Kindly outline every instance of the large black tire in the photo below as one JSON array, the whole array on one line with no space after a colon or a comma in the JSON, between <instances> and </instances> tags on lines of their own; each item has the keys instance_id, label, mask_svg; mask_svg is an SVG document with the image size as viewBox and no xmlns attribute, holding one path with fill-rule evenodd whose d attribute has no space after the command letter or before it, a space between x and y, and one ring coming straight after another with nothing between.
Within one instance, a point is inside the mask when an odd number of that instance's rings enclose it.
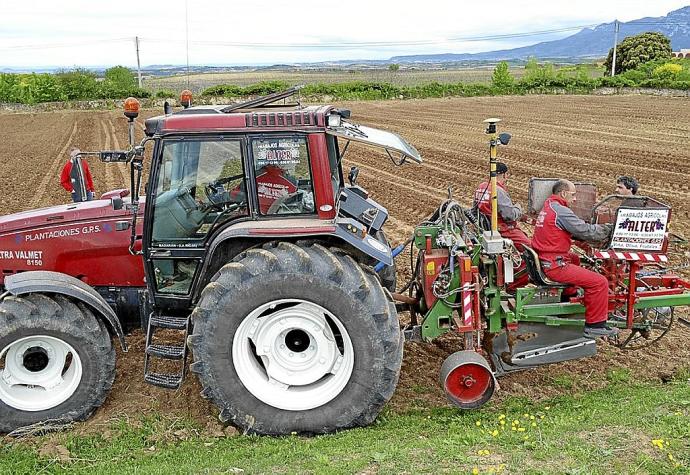
<instances>
[{"instance_id":1,"label":"large black tire","mask_svg":"<svg viewBox=\"0 0 690 475\"><path fill-rule=\"evenodd\" d=\"M274 242L257 249L248 250L223 267L203 291L198 305L193 314L194 332L189 340L194 356L193 372L197 373L203 387L202 395L212 400L220 409L220 419L224 422L231 422L249 433L276 435L295 433L306 434L328 433L372 423L393 393L398 380L402 359L403 343L394 303L390 302L372 270L361 266L350 256L339 249L329 249L312 242L287 243ZM354 359L351 374L345 385L333 399L319 406L302 410L281 409L253 395L242 382L234 365L232 349L236 333L245 318L261 306L284 299L297 299L318 305L335 316L345 328L352 344Z\"/></svg>"},{"instance_id":2,"label":"large black tire","mask_svg":"<svg viewBox=\"0 0 690 475\"><path fill-rule=\"evenodd\" d=\"M61 295L30 294L22 297L9 296L0 303L0 352L9 347L19 340L28 337L50 337L70 345L78 355L82 369L81 379L73 393L63 402L43 410L20 410L7 404L0 399L0 433L7 433L29 425L45 421L59 424L85 420L104 402L112 386L115 376L115 351L109 334L103 323L82 303L77 303ZM6 363L4 356L1 362Z\"/></svg>"}]
</instances>

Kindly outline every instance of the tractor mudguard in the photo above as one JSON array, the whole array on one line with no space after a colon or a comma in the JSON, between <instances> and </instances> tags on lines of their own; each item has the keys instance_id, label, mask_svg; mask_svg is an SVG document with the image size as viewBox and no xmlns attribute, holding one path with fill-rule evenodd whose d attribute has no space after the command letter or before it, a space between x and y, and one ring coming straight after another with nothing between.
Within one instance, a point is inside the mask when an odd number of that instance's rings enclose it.
<instances>
[{"instance_id":1,"label":"tractor mudguard","mask_svg":"<svg viewBox=\"0 0 690 475\"><path fill-rule=\"evenodd\" d=\"M376 239L373 235L368 233L362 238L359 232L359 226L356 227L354 220L344 219L339 219L334 235L365 254L379 262L383 263L386 267L393 264L393 259L390 247L386 244ZM352 225L347 222L352 220Z\"/></svg>"},{"instance_id":2,"label":"tractor mudguard","mask_svg":"<svg viewBox=\"0 0 690 475\"><path fill-rule=\"evenodd\" d=\"M89 286L76 278L62 273L49 271L30 271L12 275L6 277L4 283L5 288L11 295L18 296L33 293L45 292L61 294L77 299L92 308L116 334L120 342L123 351L127 351L127 346L119 319L115 313L102 296Z\"/></svg>"},{"instance_id":3,"label":"tractor mudguard","mask_svg":"<svg viewBox=\"0 0 690 475\"><path fill-rule=\"evenodd\" d=\"M272 239L289 238L308 239L306 238L334 237L352 246L371 258L388 266L394 264L390 246L380 241L367 231L367 226L353 219L338 217L334 222L310 218L283 220L247 221L238 223L219 233L208 246L208 255L213 256L219 246L230 239L245 238L267 238ZM204 266L208 265L211 259L207 259Z\"/></svg>"}]
</instances>

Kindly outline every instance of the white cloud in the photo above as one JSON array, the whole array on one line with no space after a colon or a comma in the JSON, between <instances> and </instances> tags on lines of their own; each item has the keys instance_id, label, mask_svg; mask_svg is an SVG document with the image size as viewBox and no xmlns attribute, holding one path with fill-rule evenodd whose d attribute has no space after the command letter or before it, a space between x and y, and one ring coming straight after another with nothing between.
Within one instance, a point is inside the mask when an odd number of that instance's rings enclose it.
<instances>
[{"instance_id":1,"label":"white cloud","mask_svg":"<svg viewBox=\"0 0 690 475\"><path fill-rule=\"evenodd\" d=\"M688 0L568 1L521 0L486 2L464 2L460 0L397 1L347 0L325 2L312 0L292 1L216 2L201 0L188 0L189 56L192 64L225 63L235 64L313 61L352 58L387 58L393 55L452 52L474 52L521 46L546 39L533 37L497 42L443 42L449 38L481 36L552 29L620 20L627 21L647 16L662 16L670 11L684 6ZM3 6L3 14L0 18L0 65L9 67L54 66L136 65L133 36L141 37L141 64L185 63L185 0L99 2L95 0L65 0L61 2L42 0L28 0ZM430 41L434 44L340 49L278 48L236 47L211 43L231 43L320 44L339 42L398 42ZM574 32L560 34L563 38Z\"/></svg>"}]
</instances>

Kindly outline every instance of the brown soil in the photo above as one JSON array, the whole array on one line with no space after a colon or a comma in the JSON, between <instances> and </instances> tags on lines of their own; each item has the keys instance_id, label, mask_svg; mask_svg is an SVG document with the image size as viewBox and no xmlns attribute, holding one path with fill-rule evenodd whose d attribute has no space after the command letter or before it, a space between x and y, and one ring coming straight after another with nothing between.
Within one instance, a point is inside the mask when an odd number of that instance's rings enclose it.
<instances>
[{"instance_id":1,"label":"brown soil","mask_svg":"<svg viewBox=\"0 0 690 475\"><path fill-rule=\"evenodd\" d=\"M355 121L396 131L417 147L426 162L395 168L382 153L362 147L351 147L344 164L360 166L360 183L392 213L386 231L393 244L405 241L416 224L430 214L453 187L454 198L468 206L475 187L486 175L487 149L481 121L488 117L502 117L501 130L513 133L512 143L500 150L499 156L510 165L512 174L509 185L513 198L525 205L529 177L563 177L597 184L601 193L612 192L616 175L632 174L642 182L642 192L673 205L673 231L690 235L690 186L685 173L690 154L682 145L690 134L690 99L629 96L530 96L518 97L461 98L343 104L352 109ZM2 214L65 202L69 198L59 185L59 174L71 144L89 150L123 147L126 143L126 121L118 111L67 111L63 112L24 114L0 114L3 143L0 153L0 181L4 194L0 209ZM666 381L690 361L690 329L677 324L671 333L654 347L636 352L623 351L603 343L597 356L502 377L496 400L512 395L524 396L534 400L604 386L610 369L628 370L633 378ZM138 331L129 336L130 352L118 355L118 372L115 387L107 402L83 428L100 427L114 417L136 417L148 413L162 413L171 418L191 417L203 425L215 424L217 410L199 396L199 383L191 376L179 391L166 391L143 383L143 334ZM457 337L450 335L430 344L407 343L400 383L391 403L396 410L447 404L436 378L443 359L459 347ZM128 175L123 166L107 166L90 160L97 192L128 186ZM408 253L398 259L401 282L409 276ZM678 313L688 319L687 309ZM146 117L160 112L147 111Z\"/></svg>"}]
</instances>

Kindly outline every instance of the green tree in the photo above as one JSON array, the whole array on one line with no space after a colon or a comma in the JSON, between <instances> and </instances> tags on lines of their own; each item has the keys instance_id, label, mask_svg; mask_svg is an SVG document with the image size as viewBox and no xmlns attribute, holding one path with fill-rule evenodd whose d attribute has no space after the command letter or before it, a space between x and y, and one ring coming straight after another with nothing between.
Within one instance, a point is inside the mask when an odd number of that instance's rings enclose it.
<instances>
[{"instance_id":1,"label":"green tree","mask_svg":"<svg viewBox=\"0 0 690 475\"><path fill-rule=\"evenodd\" d=\"M116 66L105 70L105 81L111 83L114 88L118 90L128 90L137 87L137 80L134 74L130 69L123 66Z\"/></svg>"},{"instance_id":2,"label":"green tree","mask_svg":"<svg viewBox=\"0 0 690 475\"><path fill-rule=\"evenodd\" d=\"M94 98L98 89L98 85L95 73L85 69L77 68L72 70L61 70L56 73L56 77L60 83L65 94L69 100L84 100Z\"/></svg>"},{"instance_id":3,"label":"green tree","mask_svg":"<svg viewBox=\"0 0 690 475\"><path fill-rule=\"evenodd\" d=\"M506 88L510 88L514 83L514 79L509 70L508 62L502 60L495 68L492 75L492 84L496 87L501 89Z\"/></svg>"},{"instance_id":4,"label":"green tree","mask_svg":"<svg viewBox=\"0 0 690 475\"><path fill-rule=\"evenodd\" d=\"M654 32L646 32L638 35L627 37L617 45L615 70L616 74L622 73L629 70L634 69L644 63L659 59L671 59L671 44L669 38L660 33ZM604 64L605 71L605 75L610 75L613 57L613 48L611 48Z\"/></svg>"},{"instance_id":5,"label":"green tree","mask_svg":"<svg viewBox=\"0 0 690 475\"><path fill-rule=\"evenodd\" d=\"M400 65L395 63L391 63L390 65L389 63L388 69L390 72L395 73L399 71L400 69Z\"/></svg>"}]
</instances>

